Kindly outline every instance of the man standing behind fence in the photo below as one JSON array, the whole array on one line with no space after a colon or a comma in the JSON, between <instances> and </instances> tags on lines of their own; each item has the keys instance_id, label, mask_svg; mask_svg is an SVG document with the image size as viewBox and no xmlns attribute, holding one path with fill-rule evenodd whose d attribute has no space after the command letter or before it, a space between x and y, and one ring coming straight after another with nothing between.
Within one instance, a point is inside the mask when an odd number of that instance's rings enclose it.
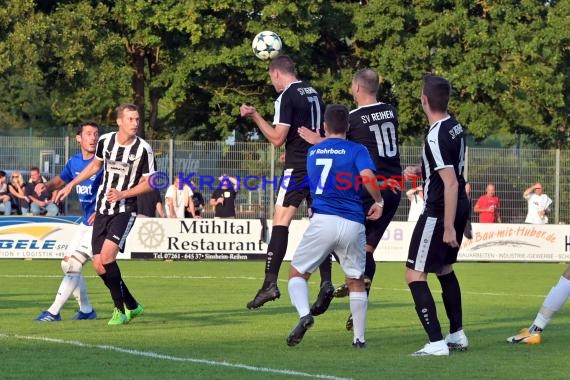
<instances>
[{"instance_id":1,"label":"man standing behind fence","mask_svg":"<svg viewBox=\"0 0 570 380\"><path fill-rule=\"evenodd\" d=\"M474 207L474 212L479 213L479 223L501 223L501 218L499 213L499 209L500 205L499 198L495 194L495 187L493 183L488 183L486 189L486 194L481 196L477 201Z\"/></svg>"},{"instance_id":2,"label":"man standing behind fence","mask_svg":"<svg viewBox=\"0 0 570 380\"><path fill-rule=\"evenodd\" d=\"M543 187L541 183L538 182L531 186L524 191L523 196L528 202L528 211L525 223L536 224L548 224L548 215L551 210L552 200L547 195L543 193Z\"/></svg>"}]
</instances>

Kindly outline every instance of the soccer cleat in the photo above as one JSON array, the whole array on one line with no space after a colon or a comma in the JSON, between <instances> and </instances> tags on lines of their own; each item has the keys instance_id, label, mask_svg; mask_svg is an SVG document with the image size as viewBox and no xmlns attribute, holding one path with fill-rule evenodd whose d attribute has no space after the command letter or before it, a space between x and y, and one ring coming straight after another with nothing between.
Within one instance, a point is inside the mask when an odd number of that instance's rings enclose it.
<instances>
[{"instance_id":1,"label":"soccer cleat","mask_svg":"<svg viewBox=\"0 0 570 380\"><path fill-rule=\"evenodd\" d=\"M108 325L118 325L127 324L129 321L126 315L119 310L118 308L114 308L113 317L109 320Z\"/></svg>"},{"instance_id":2,"label":"soccer cleat","mask_svg":"<svg viewBox=\"0 0 570 380\"><path fill-rule=\"evenodd\" d=\"M280 292L275 282L272 282L265 288L260 289L257 293L253 300L252 300L246 305L248 309L255 309L263 306L266 302L274 300L280 298Z\"/></svg>"},{"instance_id":3,"label":"soccer cleat","mask_svg":"<svg viewBox=\"0 0 570 380\"><path fill-rule=\"evenodd\" d=\"M126 308L125 310L125 314L127 318L127 321L130 321L136 317L143 314L144 310L144 307L140 304L138 304L136 308L132 310L130 310Z\"/></svg>"},{"instance_id":4,"label":"soccer cleat","mask_svg":"<svg viewBox=\"0 0 570 380\"><path fill-rule=\"evenodd\" d=\"M531 333L528 328L523 328L517 335L507 338L507 342L517 344L537 344L541 343L541 337L540 332L536 332L536 331Z\"/></svg>"},{"instance_id":5,"label":"soccer cleat","mask_svg":"<svg viewBox=\"0 0 570 380\"><path fill-rule=\"evenodd\" d=\"M439 341L427 343L423 348L410 355L412 356L449 356L449 349L444 339Z\"/></svg>"},{"instance_id":6,"label":"soccer cleat","mask_svg":"<svg viewBox=\"0 0 570 380\"><path fill-rule=\"evenodd\" d=\"M304 336L306 332L314 323L314 317L310 314L308 314L303 317L301 317L298 323L295 327L290 333L286 341L288 346L294 346L300 343Z\"/></svg>"},{"instance_id":7,"label":"soccer cleat","mask_svg":"<svg viewBox=\"0 0 570 380\"><path fill-rule=\"evenodd\" d=\"M349 292L348 285L345 283L339 286L334 290L333 297L338 298L342 298L348 296Z\"/></svg>"},{"instance_id":8,"label":"soccer cleat","mask_svg":"<svg viewBox=\"0 0 570 380\"><path fill-rule=\"evenodd\" d=\"M311 315L316 316L325 313L329 306L333 298L333 294L335 289L330 281L324 281L321 286L317 299L313 304L310 309Z\"/></svg>"},{"instance_id":9,"label":"soccer cleat","mask_svg":"<svg viewBox=\"0 0 570 380\"><path fill-rule=\"evenodd\" d=\"M78 311L76 315L71 319L74 320L93 320L97 318L97 315L94 309L92 309L92 311L88 313L84 313L80 311Z\"/></svg>"},{"instance_id":10,"label":"soccer cleat","mask_svg":"<svg viewBox=\"0 0 570 380\"><path fill-rule=\"evenodd\" d=\"M347 320L345 324L345 327L347 331L352 331L353 327L353 321L352 314L349 314L349 318L348 316Z\"/></svg>"},{"instance_id":11,"label":"soccer cleat","mask_svg":"<svg viewBox=\"0 0 570 380\"><path fill-rule=\"evenodd\" d=\"M334 290L333 297L338 298L342 298L348 296L350 292L346 283L344 283L338 287ZM365 287L367 291L370 289L371 285L371 281L368 277L364 277L364 279Z\"/></svg>"},{"instance_id":12,"label":"soccer cleat","mask_svg":"<svg viewBox=\"0 0 570 380\"><path fill-rule=\"evenodd\" d=\"M361 349L366 348L366 342L362 342L358 339L356 339L356 341L352 343L352 347L354 348Z\"/></svg>"},{"instance_id":13,"label":"soccer cleat","mask_svg":"<svg viewBox=\"0 0 570 380\"><path fill-rule=\"evenodd\" d=\"M61 317L59 313L55 315L52 314L48 311L43 311L35 320L35 321L42 322L57 322L61 321Z\"/></svg>"},{"instance_id":14,"label":"soccer cleat","mask_svg":"<svg viewBox=\"0 0 570 380\"><path fill-rule=\"evenodd\" d=\"M466 351L469 345L468 340L463 330L460 330L454 333L448 334L444 339L450 351Z\"/></svg>"}]
</instances>

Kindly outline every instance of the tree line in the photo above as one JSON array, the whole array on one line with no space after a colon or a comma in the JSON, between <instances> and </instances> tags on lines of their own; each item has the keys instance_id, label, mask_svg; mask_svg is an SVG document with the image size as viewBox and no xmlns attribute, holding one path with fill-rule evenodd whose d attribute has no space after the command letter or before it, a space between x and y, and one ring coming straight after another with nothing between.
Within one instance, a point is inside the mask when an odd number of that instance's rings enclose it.
<instances>
[{"instance_id":1,"label":"tree line","mask_svg":"<svg viewBox=\"0 0 570 380\"><path fill-rule=\"evenodd\" d=\"M271 121L275 94L267 75L268 62L256 59L251 50L251 39L261 30L273 30L281 36L285 45L283 52L295 59L300 78L309 82L322 93L326 102L354 106L349 91L352 74L360 68L371 67L381 75L379 99L393 104L398 108L403 142L418 142L426 128L419 101L421 81L426 72L441 75L451 80L454 92L449 108L467 129L473 140L493 140L502 145L513 144L522 138L540 148L567 147L570 106L570 1L405 0L401 1L249 0L2 0L0 17L0 128L33 128L45 135L51 134L54 126L73 126L84 120L92 120L113 127L113 108L121 102L133 102L139 106L144 119L143 136L153 139L171 138L195 140L221 140L234 130L244 139L254 126L239 117L239 104L246 102L256 106Z\"/></svg>"}]
</instances>

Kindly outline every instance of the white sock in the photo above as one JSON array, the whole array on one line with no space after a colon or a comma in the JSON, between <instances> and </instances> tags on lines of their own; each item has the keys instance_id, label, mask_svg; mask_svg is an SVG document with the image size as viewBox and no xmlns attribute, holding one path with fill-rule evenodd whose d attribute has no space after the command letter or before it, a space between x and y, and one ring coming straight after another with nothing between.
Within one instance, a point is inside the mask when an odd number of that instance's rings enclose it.
<instances>
[{"instance_id":1,"label":"white sock","mask_svg":"<svg viewBox=\"0 0 570 380\"><path fill-rule=\"evenodd\" d=\"M354 343L357 339L361 342L365 342L365 336L366 322L368 299L366 292L349 292L350 304L350 308L352 315L353 321Z\"/></svg>"},{"instance_id":2,"label":"white sock","mask_svg":"<svg viewBox=\"0 0 570 380\"><path fill-rule=\"evenodd\" d=\"M561 276L558 284L551 289L544 301L542 306L533 323L537 328L544 329L551 319L554 314L562 308L567 300L570 296L570 280L566 279L565 277Z\"/></svg>"},{"instance_id":3,"label":"white sock","mask_svg":"<svg viewBox=\"0 0 570 380\"><path fill-rule=\"evenodd\" d=\"M291 302L295 307L300 317L302 317L310 313L309 299L308 294L309 293L307 281L301 277L294 277L289 280L288 284L288 288Z\"/></svg>"},{"instance_id":4,"label":"white sock","mask_svg":"<svg viewBox=\"0 0 570 380\"><path fill-rule=\"evenodd\" d=\"M79 277L79 281L78 286L74 289L73 294L79 305L81 312L86 313L90 313L93 309L90 303L85 283L84 277L80 273Z\"/></svg>"},{"instance_id":5,"label":"white sock","mask_svg":"<svg viewBox=\"0 0 570 380\"><path fill-rule=\"evenodd\" d=\"M61 282L54 301L48 310L52 314L58 314L60 310L69 298L72 293L79 283L80 273L69 273L65 274Z\"/></svg>"}]
</instances>

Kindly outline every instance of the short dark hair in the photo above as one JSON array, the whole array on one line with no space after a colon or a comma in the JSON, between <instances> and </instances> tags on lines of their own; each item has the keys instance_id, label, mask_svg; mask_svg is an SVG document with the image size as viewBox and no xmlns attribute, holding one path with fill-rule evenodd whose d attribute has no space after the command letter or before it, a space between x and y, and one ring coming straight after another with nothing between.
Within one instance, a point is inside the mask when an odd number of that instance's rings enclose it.
<instances>
[{"instance_id":1,"label":"short dark hair","mask_svg":"<svg viewBox=\"0 0 570 380\"><path fill-rule=\"evenodd\" d=\"M99 131L100 129L100 128L98 124L94 122L89 121L85 122L80 123L76 131L76 135L80 136L83 131L83 128L87 126L91 126L97 128Z\"/></svg>"},{"instance_id":2,"label":"short dark hair","mask_svg":"<svg viewBox=\"0 0 570 380\"><path fill-rule=\"evenodd\" d=\"M451 86L448 80L445 79L445 78L433 75L427 75L424 79L423 84L423 88L422 92L427 98L428 103L430 107L433 111L443 112L447 111L448 104L451 92Z\"/></svg>"},{"instance_id":3,"label":"short dark hair","mask_svg":"<svg viewBox=\"0 0 570 380\"><path fill-rule=\"evenodd\" d=\"M30 168L30 172L36 171L41 174L39 167L35 166L34 166Z\"/></svg>"},{"instance_id":4,"label":"short dark hair","mask_svg":"<svg viewBox=\"0 0 570 380\"><path fill-rule=\"evenodd\" d=\"M135 104L129 103L125 103L120 105L115 108L115 112L116 118L120 118L125 110L131 111L135 111L139 112L138 108Z\"/></svg>"},{"instance_id":5,"label":"short dark hair","mask_svg":"<svg viewBox=\"0 0 570 380\"><path fill-rule=\"evenodd\" d=\"M0 170L0 178L6 177L6 172L2 170Z\"/></svg>"},{"instance_id":6,"label":"short dark hair","mask_svg":"<svg viewBox=\"0 0 570 380\"><path fill-rule=\"evenodd\" d=\"M375 95L377 94L379 87L379 77L376 72L369 68L359 69L353 76L353 81L357 82L361 86L370 94Z\"/></svg>"},{"instance_id":7,"label":"short dark hair","mask_svg":"<svg viewBox=\"0 0 570 380\"><path fill-rule=\"evenodd\" d=\"M280 55L271 60L269 67L269 71L278 70L282 72L291 74L296 75L296 70L294 61L290 57L286 55Z\"/></svg>"},{"instance_id":8,"label":"short dark hair","mask_svg":"<svg viewBox=\"0 0 570 380\"><path fill-rule=\"evenodd\" d=\"M337 104L328 105L325 111L324 119L327 125L329 132L335 134L339 134L346 133L349 123L349 111L345 106Z\"/></svg>"}]
</instances>

